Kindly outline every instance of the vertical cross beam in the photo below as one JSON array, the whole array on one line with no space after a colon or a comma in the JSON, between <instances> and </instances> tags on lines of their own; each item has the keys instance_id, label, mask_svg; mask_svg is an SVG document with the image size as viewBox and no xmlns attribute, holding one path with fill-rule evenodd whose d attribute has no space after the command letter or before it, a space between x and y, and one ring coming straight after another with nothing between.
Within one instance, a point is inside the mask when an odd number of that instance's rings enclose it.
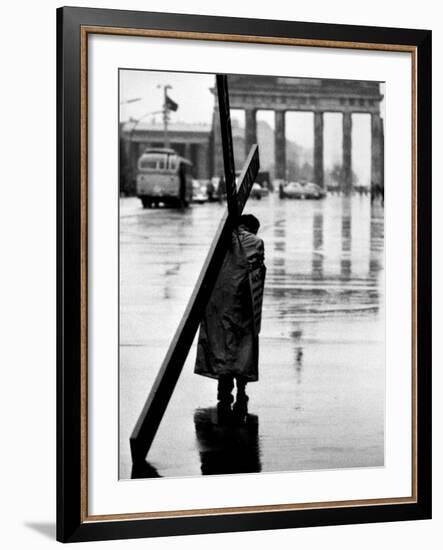
<instances>
[{"instance_id":1,"label":"vertical cross beam","mask_svg":"<svg viewBox=\"0 0 443 550\"><path fill-rule=\"evenodd\" d=\"M220 127L223 149L223 159L225 176L228 211L234 223L238 214L236 203L236 186L235 167L233 145L231 123L229 99L228 86L226 75L217 75L216 78L220 120Z\"/></svg>"},{"instance_id":2,"label":"vertical cross beam","mask_svg":"<svg viewBox=\"0 0 443 550\"><path fill-rule=\"evenodd\" d=\"M182 318L139 417L130 438L130 445L133 464L139 464L144 461L167 407L189 352L217 278L231 240L232 230L245 205L259 169L258 145L252 147L236 185L229 110L227 79L226 75L217 75L218 96L221 121L226 184L228 196L228 209L221 220L195 287Z\"/></svg>"}]
</instances>

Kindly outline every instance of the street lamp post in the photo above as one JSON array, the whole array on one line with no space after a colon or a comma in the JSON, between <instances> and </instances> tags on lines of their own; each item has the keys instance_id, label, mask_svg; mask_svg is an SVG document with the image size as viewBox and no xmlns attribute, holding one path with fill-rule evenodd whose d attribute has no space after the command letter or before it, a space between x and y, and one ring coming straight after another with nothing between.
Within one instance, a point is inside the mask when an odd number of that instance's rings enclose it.
<instances>
[{"instance_id":1,"label":"street lamp post","mask_svg":"<svg viewBox=\"0 0 443 550\"><path fill-rule=\"evenodd\" d=\"M166 85L160 85L156 86L159 88L163 88L164 97L163 110L164 135L164 147L169 149L170 145L168 131L169 114L169 110L167 92L168 89L172 89L172 86L168 84Z\"/></svg>"},{"instance_id":2,"label":"street lamp post","mask_svg":"<svg viewBox=\"0 0 443 550\"><path fill-rule=\"evenodd\" d=\"M161 111L151 111L143 115L137 119L133 119L130 121L133 125L128 134L128 153L130 166L129 167L129 178L132 184L135 179L136 172L135 165L132 158L132 149L134 133L139 123L148 115L161 113L163 114L164 134L164 147L169 149L170 143L168 130L169 114L170 110L177 111L178 105L167 96L167 91L173 87L168 84L164 85L158 84L156 88L163 88L163 95L164 97L162 109ZM122 101L121 104L132 103L139 100L141 98L135 98Z\"/></svg>"},{"instance_id":3,"label":"street lamp post","mask_svg":"<svg viewBox=\"0 0 443 550\"><path fill-rule=\"evenodd\" d=\"M135 164L133 160L133 151L132 153L133 137L134 133L139 123L145 118L150 115L162 113L163 111L151 111L144 114L137 119L133 119L128 121L134 123L128 133L128 152L127 156L128 156L129 167L128 167L130 186L132 187L134 180L135 182L136 171Z\"/></svg>"}]
</instances>

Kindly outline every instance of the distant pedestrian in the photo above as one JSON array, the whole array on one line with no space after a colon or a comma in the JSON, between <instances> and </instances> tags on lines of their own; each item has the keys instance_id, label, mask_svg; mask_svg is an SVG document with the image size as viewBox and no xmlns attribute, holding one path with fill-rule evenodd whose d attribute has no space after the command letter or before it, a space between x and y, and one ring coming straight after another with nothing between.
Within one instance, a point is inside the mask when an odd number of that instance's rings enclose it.
<instances>
[{"instance_id":1,"label":"distant pedestrian","mask_svg":"<svg viewBox=\"0 0 443 550\"><path fill-rule=\"evenodd\" d=\"M218 193L219 201L222 202L225 200L226 196L226 184L224 176L221 176L219 180L218 187Z\"/></svg>"},{"instance_id":2,"label":"distant pedestrian","mask_svg":"<svg viewBox=\"0 0 443 550\"><path fill-rule=\"evenodd\" d=\"M214 193L215 190L214 185L211 180L207 183L206 190L209 203L213 201Z\"/></svg>"},{"instance_id":3,"label":"distant pedestrian","mask_svg":"<svg viewBox=\"0 0 443 550\"><path fill-rule=\"evenodd\" d=\"M246 393L246 383L258 380L258 335L260 330L262 301L265 273L263 240L256 236L260 223L254 215L242 215L239 220L239 227L232 232L231 243L204 314L200 327L195 368L195 373L218 380L218 407L219 419L228 417L232 412L242 417L246 416L248 397ZM237 387L236 401L232 408L233 399L234 379Z\"/></svg>"}]
</instances>

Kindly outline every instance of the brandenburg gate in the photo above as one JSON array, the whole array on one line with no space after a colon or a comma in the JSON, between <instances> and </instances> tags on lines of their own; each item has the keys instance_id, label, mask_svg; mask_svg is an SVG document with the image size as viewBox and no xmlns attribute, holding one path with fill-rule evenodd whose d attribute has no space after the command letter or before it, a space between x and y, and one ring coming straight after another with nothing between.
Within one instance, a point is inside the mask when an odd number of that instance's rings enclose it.
<instances>
[{"instance_id":1,"label":"brandenburg gate","mask_svg":"<svg viewBox=\"0 0 443 550\"><path fill-rule=\"evenodd\" d=\"M229 85L230 109L245 110L245 150L248 151L251 145L257 142L257 110L273 110L275 115L275 178L285 179L286 171L285 113L289 111L314 112L314 152L313 157L314 181L324 187L323 139L324 121L324 113L341 113L343 137L342 142L342 191L349 192L352 187L352 114L357 113L369 114L371 118L371 187L383 186L383 155L384 141L383 122L380 116L380 102L383 97L380 93L378 81L363 81L240 75L229 75L228 80ZM218 152L221 148L218 115L214 120L214 174L223 174L222 157Z\"/></svg>"}]
</instances>

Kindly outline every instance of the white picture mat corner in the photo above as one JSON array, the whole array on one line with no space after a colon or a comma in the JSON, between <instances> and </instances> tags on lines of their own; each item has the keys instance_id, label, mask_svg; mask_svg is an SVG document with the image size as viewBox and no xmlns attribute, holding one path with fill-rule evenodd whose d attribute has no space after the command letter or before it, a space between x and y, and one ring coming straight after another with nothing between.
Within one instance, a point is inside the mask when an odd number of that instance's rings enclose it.
<instances>
[{"instance_id":1,"label":"white picture mat corner","mask_svg":"<svg viewBox=\"0 0 443 550\"><path fill-rule=\"evenodd\" d=\"M89 35L88 97L89 115L89 372L89 446L88 450L89 514L114 514L174 510L411 496L411 69L411 56L407 53L347 50L112 36L108 35ZM385 467L345 470L256 474L175 479L157 479L118 481L118 104L118 68L129 68L217 73L264 74L301 77L354 79L385 81L385 183L386 323L386 394Z\"/></svg>"}]
</instances>

